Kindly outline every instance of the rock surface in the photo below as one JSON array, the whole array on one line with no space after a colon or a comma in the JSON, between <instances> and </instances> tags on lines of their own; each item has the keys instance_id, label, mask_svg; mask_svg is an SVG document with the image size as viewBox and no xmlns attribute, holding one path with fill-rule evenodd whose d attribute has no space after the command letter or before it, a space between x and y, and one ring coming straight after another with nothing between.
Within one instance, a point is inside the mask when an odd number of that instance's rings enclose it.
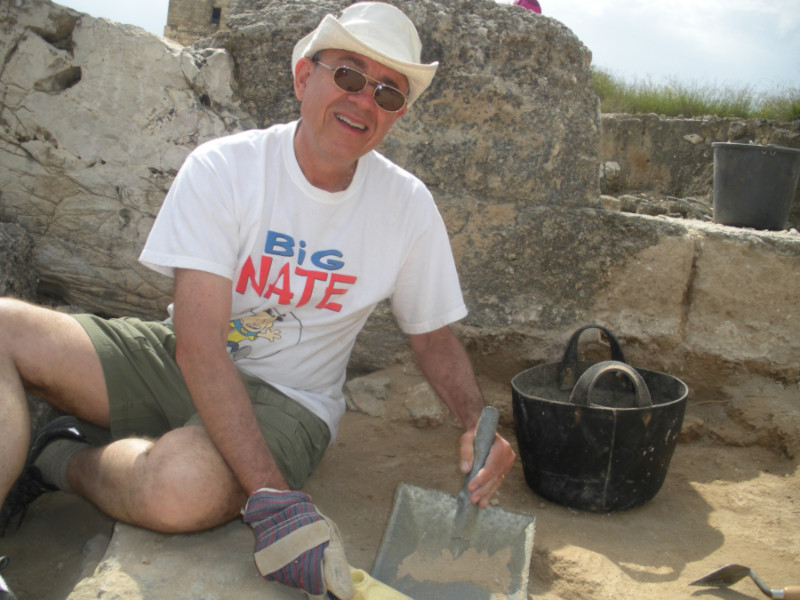
<instances>
[{"instance_id":1,"label":"rock surface","mask_svg":"<svg viewBox=\"0 0 800 600\"><path fill-rule=\"evenodd\" d=\"M82 580L68 596L68 600L93 600L98 599L129 600L149 598L168 598L176 600L213 600L227 598L260 600L267 598L278 600L305 600L305 594L282 585L264 581L255 568L252 558L253 534L249 527L241 522L233 522L209 532L191 535L163 535L119 523L115 525L113 536L104 558L92 576ZM220 559L220 548L226 549L227 558Z\"/></svg>"},{"instance_id":2,"label":"rock surface","mask_svg":"<svg viewBox=\"0 0 800 600\"><path fill-rule=\"evenodd\" d=\"M0 296L8 296L31 301L37 297L38 273L35 267L33 257L33 240L23 228L18 225L6 223L0 223L0 275Z\"/></svg>"},{"instance_id":3,"label":"rock surface","mask_svg":"<svg viewBox=\"0 0 800 600\"><path fill-rule=\"evenodd\" d=\"M247 117L233 101L232 58L222 51L185 49L137 28L90 17L42 0L6 5L0 35L2 114L0 121L0 183L0 220L20 223L35 240L34 252L42 283L42 292L105 314L161 315L171 284L137 264L137 257L174 175L189 151L201 142L243 127Z\"/></svg>"}]
</instances>

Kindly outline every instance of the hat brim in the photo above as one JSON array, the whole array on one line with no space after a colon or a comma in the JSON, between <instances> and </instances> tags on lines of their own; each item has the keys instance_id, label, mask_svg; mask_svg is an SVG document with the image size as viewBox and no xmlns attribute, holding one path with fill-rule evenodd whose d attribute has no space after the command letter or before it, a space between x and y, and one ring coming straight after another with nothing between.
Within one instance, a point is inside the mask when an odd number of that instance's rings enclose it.
<instances>
[{"instance_id":1,"label":"hat brim","mask_svg":"<svg viewBox=\"0 0 800 600\"><path fill-rule=\"evenodd\" d=\"M336 49L354 52L374 60L402 74L407 78L409 86L409 92L407 96L408 105L412 105L430 84L438 67L438 61L427 64L407 62L393 58L374 49L357 38L346 29L331 15L327 15L318 27L295 45L292 56L292 72L295 73L297 64L302 57L309 58L321 50L330 49Z\"/></svg>"}]
</instances>

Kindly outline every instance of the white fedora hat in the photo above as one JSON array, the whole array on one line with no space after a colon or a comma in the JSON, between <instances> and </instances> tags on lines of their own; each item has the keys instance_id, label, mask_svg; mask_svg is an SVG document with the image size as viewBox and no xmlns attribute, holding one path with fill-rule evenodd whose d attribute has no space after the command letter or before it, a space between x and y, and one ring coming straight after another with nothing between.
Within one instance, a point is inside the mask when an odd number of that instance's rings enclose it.
<instances>
[{"instance_id":1,"label":"white fedora hat","mask_svg":"<svg viewBox=\"0 0 800 600\"><path fill-rule=\"evenodd\" d=\"M437 69L438 63L421 64L421 43L415 26L401 10L390 4L379 2L360 2L347 7L338 19L330 14L326 15L315 30L303 38L295 45L292 57L292 71L294 75L298 61L304 57L311 57L320 50L333 49L351 51L372 59L406 76L409 84L408 105L412 104L429 85Z\"/></svg>"}]
</instances>

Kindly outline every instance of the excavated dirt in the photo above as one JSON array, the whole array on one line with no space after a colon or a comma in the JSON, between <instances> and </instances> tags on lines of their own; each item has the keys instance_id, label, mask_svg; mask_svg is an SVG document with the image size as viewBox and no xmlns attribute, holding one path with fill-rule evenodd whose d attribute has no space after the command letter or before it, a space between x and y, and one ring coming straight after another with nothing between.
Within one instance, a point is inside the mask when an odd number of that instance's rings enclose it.
<instances>
[{"instance_id":1,"label":"excavated dirt","mask_svg":"<svg viewBox=\"0 0 800 600\"><path fill-rule=\"evenodd\" d=\"M612 515L580 512L545 501L526 487L519 460L496 498L502 509L535 514L536 526L529 590L530 598L576 600L721 598L731 600L763 597L753 582L746 578L727 590L692 587L688 583L726 564L739 563L753 568L773 589L800 582L800 478L797 471L800 454L800 391L797 387L749 379L708 398L690 398L682 435L661 492L646 505ZM387 523L396 486L402 481L455 494L462 483L455 461L459 430L450 423L427 429L416 427L399 401L389 398L395 407L380 418L352 412L345 417L338 444L332 448L306 487L322 510L340 525L351 564L369 571ZM80 578L91 573L105 549L113 524L81 499L59 493L39 498L20 528L0 540L1 552L12 558L4 574L22 600L62 600ZM501 408L501 432L514 441L509 393L505 386L486 386L488 400Z\"/></svg>"}]
</instances>

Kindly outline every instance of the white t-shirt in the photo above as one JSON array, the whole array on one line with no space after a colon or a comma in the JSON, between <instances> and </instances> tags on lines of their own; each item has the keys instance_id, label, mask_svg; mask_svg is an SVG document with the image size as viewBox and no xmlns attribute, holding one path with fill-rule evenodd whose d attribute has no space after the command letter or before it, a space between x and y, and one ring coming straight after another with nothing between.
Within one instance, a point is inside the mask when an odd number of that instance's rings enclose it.
<instances>
[{"instance_id":1,"label":"white t-shirt","mask_svg":"<svg viewBox=\"0 0 800 600\"><path fill-rule=\"evenodd\" d=\"M143 264L172 277L175 268L195 269L220 275L232 280L232 310L228 349L238 369L272 384L325 420L335 440L339 420L346 410L342 388L347 364L357 335L376 304L388 297L400 327L408 335L430 332L467 315L445 227L431 195L422 182L374 151L360 159L350 187L334 194L311 186L303 175L292 149L297 122L227 136L201 145L187 159L173 183L139 259Z\"/></svg>"}]
</instances>

